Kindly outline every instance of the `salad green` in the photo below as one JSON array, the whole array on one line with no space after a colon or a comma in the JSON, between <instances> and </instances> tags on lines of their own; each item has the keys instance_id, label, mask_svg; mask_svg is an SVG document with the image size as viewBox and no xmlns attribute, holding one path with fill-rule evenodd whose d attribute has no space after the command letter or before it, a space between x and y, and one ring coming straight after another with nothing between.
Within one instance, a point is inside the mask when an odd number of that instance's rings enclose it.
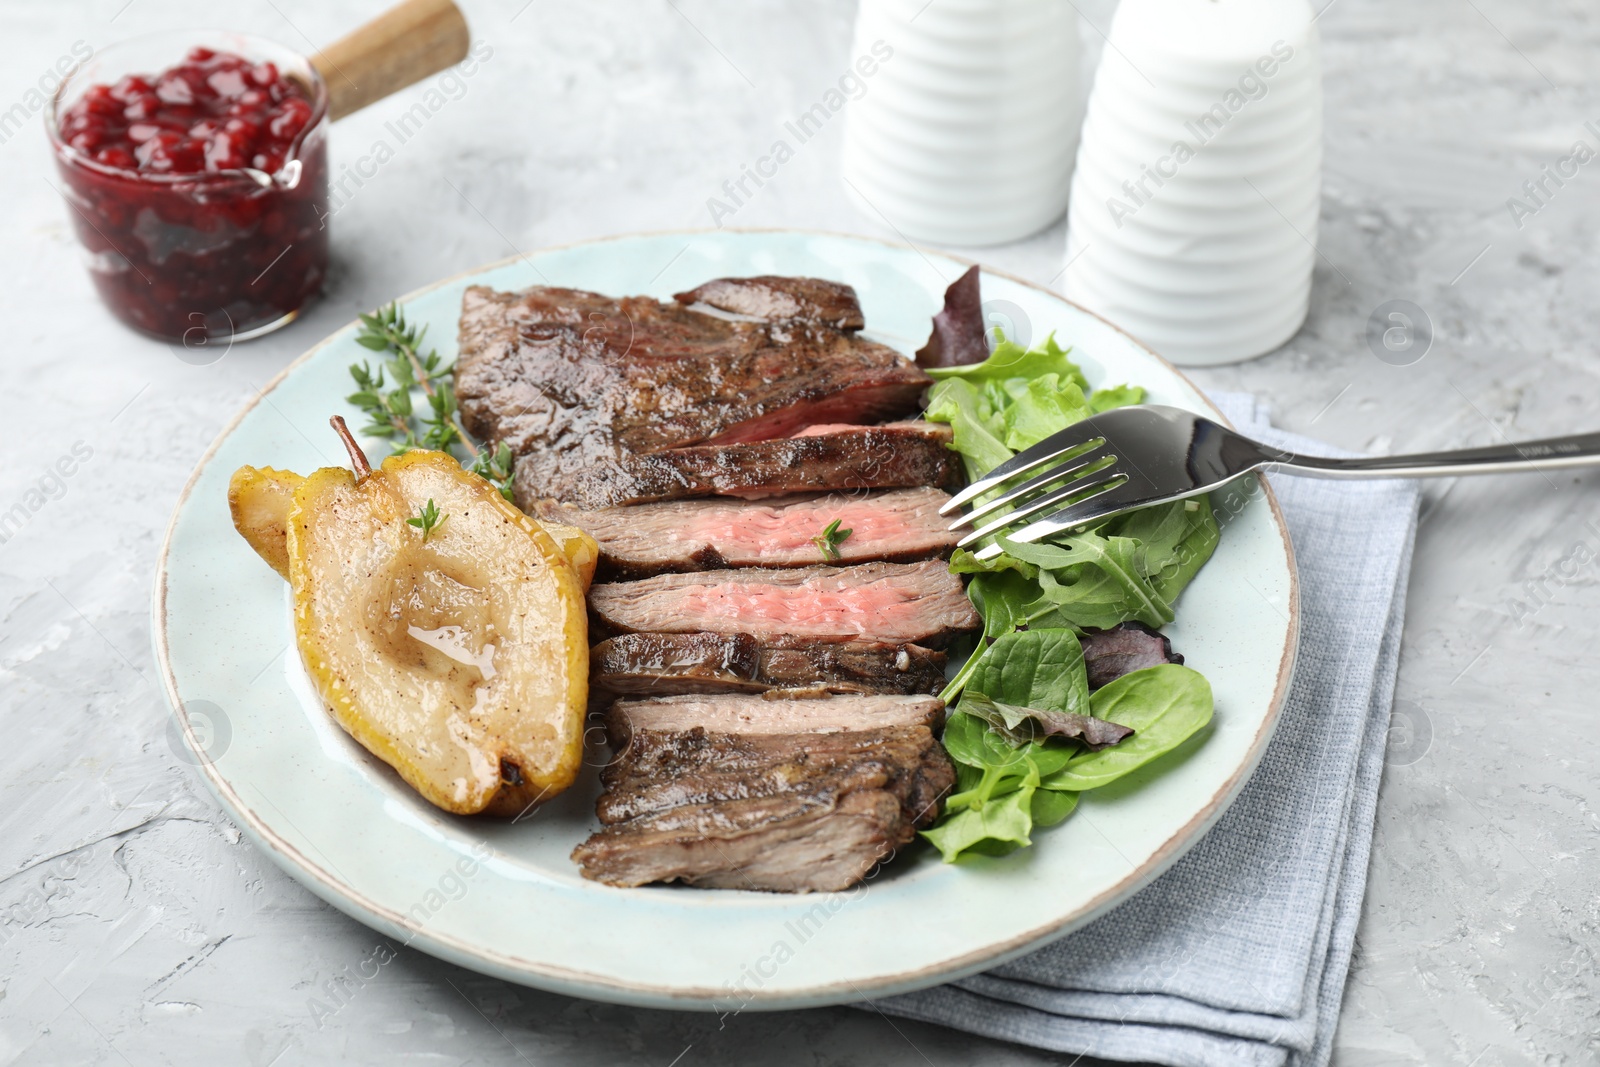
<instances>
[{"instance_id":1,"label":"salad green","mask_svg":"<svg viewBox=\"0 0 1600 1067\"><path fill-rule=\"evenodd\" d=\"M967 663L942 694L953 707L942 739L959 775L940 822L923 833L950 862L968 853L998 854L1030 844L1032 828L1062 821L1074 810L1079 792L1104 785L1172 750L1211 720L1211 687L1199 673L1174 663L1136 671L1090 693L1079 636L1086 629L1108 629L1133 620L1156 628L1173 621L1173 603L1214 551L1221 533L1207 498L1197 498L1130 513L1043 543L1019 544L1001 537L1002 554L986 562L961 549L951 559L952 572L971 575L967 593L985 621L983 634ZM1003 339L982 363L927 369L935 380L925 418L949 424L968 477L975 478L1075 421L1115 407L1143 402L1144 389L1127 385L1092 390L1082 370L1052 336L1031 350ZM1133 734L1099 749L1073 716L1088 716L1131 728Z\"/></svg>"}]
</instances>

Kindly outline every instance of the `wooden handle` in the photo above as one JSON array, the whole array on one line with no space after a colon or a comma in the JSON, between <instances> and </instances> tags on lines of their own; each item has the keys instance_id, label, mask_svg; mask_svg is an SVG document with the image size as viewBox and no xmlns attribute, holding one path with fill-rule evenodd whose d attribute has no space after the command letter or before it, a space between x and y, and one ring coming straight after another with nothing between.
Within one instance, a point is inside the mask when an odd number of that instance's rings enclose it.
<instances>
[{"instance_id":1,"label":"wooden handle","mask_svg":"<svg viewBox=\"0 0 1600 1067\"><path fill-rule=\"evenodd\" d=\"M464 59L469 48L469 31L464 16L451 0L406 0L314 55L310 60L328 86L330 119L339 119Z\"/></svg>"}]
</instances>

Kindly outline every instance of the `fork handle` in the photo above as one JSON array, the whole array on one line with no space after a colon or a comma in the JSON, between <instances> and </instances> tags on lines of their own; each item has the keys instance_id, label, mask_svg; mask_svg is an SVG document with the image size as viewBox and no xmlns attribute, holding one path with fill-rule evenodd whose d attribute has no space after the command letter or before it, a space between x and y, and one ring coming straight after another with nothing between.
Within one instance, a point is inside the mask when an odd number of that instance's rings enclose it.
<instances>
[{"instance_id":1,"label":"fork handle","mask_svg":"<svg viewBox=\"0 0 1600 1067\"><path fill-rule=\"evenodd\" d=\"M1505 473L1600 465L1600 433L1585 433L1485 447L1382 457L1332 458L1277 452L1264 465L1265 469L1325 478L1413 478Z\"/></svg>"}]
</instances>

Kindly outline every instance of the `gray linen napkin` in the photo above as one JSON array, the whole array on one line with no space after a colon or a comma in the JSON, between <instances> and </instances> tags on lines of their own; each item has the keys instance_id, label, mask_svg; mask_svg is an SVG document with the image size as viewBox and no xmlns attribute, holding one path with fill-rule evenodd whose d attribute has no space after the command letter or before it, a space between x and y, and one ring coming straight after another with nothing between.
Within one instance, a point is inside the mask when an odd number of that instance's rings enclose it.
<instances>
[{"instance_id":1,"label":"gray linen napkin","mask_svg":"<svg viewBox=\"0 0 1600 1067\"><path fill-rule=\"evenodd\" d=\"M1299 569L1302 625L1296 674L1274 739L1251 781L1219 823L1169 871L1115 911L1053 944L984 975L874 1003L881 1010L1043 1048L1180 1067L1321 1067L1328 1062L1363 896L1395 676L1419 496L1415 482L1342 482L1280 476L1271 478L1291 534ZM1214 398L1240 429L1276 445L1327 456L1339 450L1270 428L1265 410L1248 395L1224 394Z\"/></svg>"}]
</instances>

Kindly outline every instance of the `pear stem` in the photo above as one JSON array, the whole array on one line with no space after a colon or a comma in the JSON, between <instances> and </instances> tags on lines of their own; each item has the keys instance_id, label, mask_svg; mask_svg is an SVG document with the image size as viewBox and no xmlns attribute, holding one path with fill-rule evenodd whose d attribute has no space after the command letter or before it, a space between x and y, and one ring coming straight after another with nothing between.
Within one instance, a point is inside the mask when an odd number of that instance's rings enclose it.
<instances>
[{"instance_id":1,"label":"pear stem","mask_svg":"<svg viewBox=\"0 0 1600 1067\"><path fill-rule=\"evenodd\" d=\"M372 473L369 461L349 430L343 418L337 414L330 418L330 423L346 447L358 483L363 480Z\"/></svg>"}]
</instances>

